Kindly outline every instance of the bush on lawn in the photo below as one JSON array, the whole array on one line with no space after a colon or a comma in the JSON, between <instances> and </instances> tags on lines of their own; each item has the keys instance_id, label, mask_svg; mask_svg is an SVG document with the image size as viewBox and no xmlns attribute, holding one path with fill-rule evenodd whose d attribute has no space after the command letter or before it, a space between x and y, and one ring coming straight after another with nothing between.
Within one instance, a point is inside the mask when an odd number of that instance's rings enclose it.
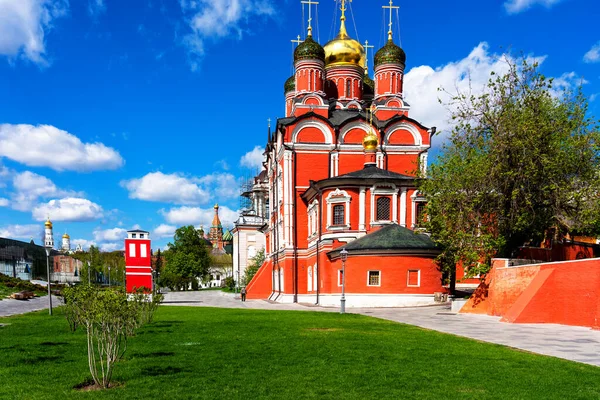
<instances>
[{"instance_id":1,"label":"bush on lawn","mask_svg":"<svg viewBox=\"0 0 600 400\"><path fill-rule=\"evenodd\" d=\"M108 388L112 377L113 365L125 354L127 343L127 338L134 335L137 328L152 320L153 314L162 299L162 295L155 295L151 300L141 292L131 295L129 301L127 294L121 289L106 289L85 285L64 289L66 317L73 332L82 326L85 330L87 335L88 363L90 371L95 384L103 388Z\"/></svg>"}]
</instances>

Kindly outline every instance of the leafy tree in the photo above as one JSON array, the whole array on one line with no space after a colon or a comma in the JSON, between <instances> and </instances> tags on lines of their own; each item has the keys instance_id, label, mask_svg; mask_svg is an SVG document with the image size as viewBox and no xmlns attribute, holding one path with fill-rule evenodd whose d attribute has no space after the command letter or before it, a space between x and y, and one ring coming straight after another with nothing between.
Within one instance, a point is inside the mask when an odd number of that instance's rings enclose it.
<instances>
[{"instance_id":1,"label":"leafy tree","mask_svg":"<svg viewBox=\"0 0 600 400\"><path fill-rule=\"evenodd\" d=\"M192 226L185 226L177 229L174 236L174 243L169 243L169 251L165 253L166 261L164 271L161 277L161 285L169 287L173 289L182 289L187 290L189 285L208 274L208 270L210 263L210 257L204 241L200 238L197 230Z\"/></svg>"},{"instance_id":2,"label":"leafy tree","mask_svg":"<svg viewBox=\"0 0 600 400\"><path fill-rule=\"evenodd\" d=\"M493 256L511 257L524 243L540 243L550 230L561 233L573 232L600 234L600 217L598 197L600 193L600 170L598 122L587 117L587 101L580 91L567 91L540 73L537 65L523 60L516 62L507 60L509 71L503 75L492 74L482 94L460 93L453 95L451 103L452 119L456 124L442 153L429 170L427 178L419 182L420 190L428 199L425 227L443 250L437 261L443 271L453 274L456 264L462 264L471 275L488 272Z\"/></svg>"},{"instance_id":3,"label":"leafy tree","mask_svg":"<svg viewBox=\"0 0 600 400\"><path fill-rule=\"evenodd\" d=\"M243 281L243 285L247 285L252 279L264 262L266 258L265 253L265 249L263 248L258 251L254 257L250 259L250 263L246 266L245 275Z\"/></svg>"}]
</instances>

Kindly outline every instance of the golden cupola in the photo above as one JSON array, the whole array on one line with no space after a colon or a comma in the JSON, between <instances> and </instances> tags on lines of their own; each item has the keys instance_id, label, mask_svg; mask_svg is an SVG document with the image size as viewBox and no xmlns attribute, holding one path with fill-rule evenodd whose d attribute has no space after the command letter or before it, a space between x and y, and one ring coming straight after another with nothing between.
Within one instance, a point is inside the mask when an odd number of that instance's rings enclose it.
<instances>
[{"instance_id":1,"label":"golden cupola","mask_svg":"<svg viewBox=\"0 0 600 400\"><path fill-rule=\"evenodd\" d=\"M363 138L363 147L365 151L370 151L368 152L376 151L378 146L378 138L372 127L370 127L368 132Z\"/></svg>"},{"instance_id":2,"label":"golden cupola","mask_svg":"<svg viewBox=\"0 0 600 400\"><path fill-rule=\"evenodd\" d=\"M357 66L364 69L366 59L364 47L357 41L353 39L348 35L345 23L345 1L342 1L342 10L340 31L336 37L324 46L325 54L325 64L326 68L337 66Z\"/></svg>"},{"instance_id":3,"label":"golden cupola","mask_svg":"<svg viewBox=\"0 0 600 400\"><path fill-rule=\"evenodd\" d=\"M45 223L45 228L50 229L52 229L53 226L52 223L49 218L48 218L46 222Z\"/></svg>"}]
</instances>

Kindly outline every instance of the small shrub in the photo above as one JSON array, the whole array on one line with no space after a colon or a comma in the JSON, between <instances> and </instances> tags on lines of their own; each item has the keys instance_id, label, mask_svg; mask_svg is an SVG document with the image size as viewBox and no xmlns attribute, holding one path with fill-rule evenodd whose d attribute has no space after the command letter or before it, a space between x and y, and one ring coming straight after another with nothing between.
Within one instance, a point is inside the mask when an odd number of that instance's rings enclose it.
<instances>
[{"instance_id":1,"label":"small shrub","mask_svg":"<svg viewBox=\"0 0 600 400\"><path fill-rule=\"evenodd\" d=\"M108 388L112 379L113 365L122 357L126 350L127 338L134 335L136 330L144 324L151 321L154 312L162 300L162 295L154 296L150 302L147 297L142 291L135 294L128 300L127 294L121 289L103 289L86 285L64 289L65 307L66 315L70 328L74 331L81 327L86 330L87 338L88 360L90 372L95 383L102 388Z\"/></svg>"}]
</instances>

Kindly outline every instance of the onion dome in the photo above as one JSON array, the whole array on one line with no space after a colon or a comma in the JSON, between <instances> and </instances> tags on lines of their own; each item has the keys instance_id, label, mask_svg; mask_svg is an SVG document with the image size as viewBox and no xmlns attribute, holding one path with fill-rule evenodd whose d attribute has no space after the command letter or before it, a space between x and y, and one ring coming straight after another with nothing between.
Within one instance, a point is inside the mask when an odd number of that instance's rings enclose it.
<instances>
[{"instance_id":1,"label":"onion dome","mask_svg":"<svg viewBox=\"0 0 600 400\"><path fill-rule=\"evenodd\" d=\"M225 242L231 241L233 240L233 236L229 230L226 230L224 234L223 235L223 241L227 241Z\"/></svg>"},{"instance_id":2,"label":"onion dome","mask_svg":"<svg viewBox=\"0 0 600 400\"><path fill-rule=\"evenodd\" d=\"M295 75L287 79L284 85L284 93L289 93L287 92L295 91Z\"/></svg>"},{"instance_id":3,"label":"onion dome","mask_svg":"<svg viewBox=\"0 0 600 400\"><path fill-rule=\"evenodd\" d=\"M364 136L363 141L363 147L365 151L374 151L377 149L378 143L378 138L372 127L370 127L369 132Z\"/></svg>"},{"instance_id":4,"label":"onion dome","mask_svg":"<svg viewBox=\"0 0 600 400\"><path fill-rule=\"evenodd\" d=\"M394 43L392 39L389 39L385 46L378 50L374 57L375 67L384 64L400 64L405 65L406 59L406 55L403 49L398 46Z\"/></svg>"},{"instance_id":5,"label":"onion dome","mask_svg":"<svg viewBox=\"0 0 600 400\"><path fill-rule=\"evenodd\" d=\"M294 52L294 63L303 60L312 60L316 59L319 60L324 61L325 57L325 52L323 48L320 44L313 40L312 36L310 33L306 38L301 44L297 46Z\"/></svg>"},{"instance_id":6,"label":"onion dome","mask_svg":"<svg viewBox=\"0 0 600 400\"><path fill-rule=\"evenodd\" d=\"M66 233L61 237L64 239L70 239L70 236Z\"/></svg>"},{"instance_id":7,"label":"onion dome","mask_svg":"<svg viewBox=\"0 0 600 400\"><path fill-rule=\"evenodd\" d=\"M351 39L347 32L345 25L345 17L342 17L342 21L339 33L335 38L324 46L325 54L325 61L326 67L333 66L343 66L345 65L365 67L366 56L364 48L358 41Z\"/></svg>"},{"instance_id":8,"label":"onion dome","mask_svg":"<svg viewBox=\"0 0 600 400\"><path fill-rule=\"evenodd\" d=\"M48 217L48 219L45 223L45 228L50 229L52 229L53 225L52 227L52 223L49 219Z\"/></svg>"}]
</instances>

